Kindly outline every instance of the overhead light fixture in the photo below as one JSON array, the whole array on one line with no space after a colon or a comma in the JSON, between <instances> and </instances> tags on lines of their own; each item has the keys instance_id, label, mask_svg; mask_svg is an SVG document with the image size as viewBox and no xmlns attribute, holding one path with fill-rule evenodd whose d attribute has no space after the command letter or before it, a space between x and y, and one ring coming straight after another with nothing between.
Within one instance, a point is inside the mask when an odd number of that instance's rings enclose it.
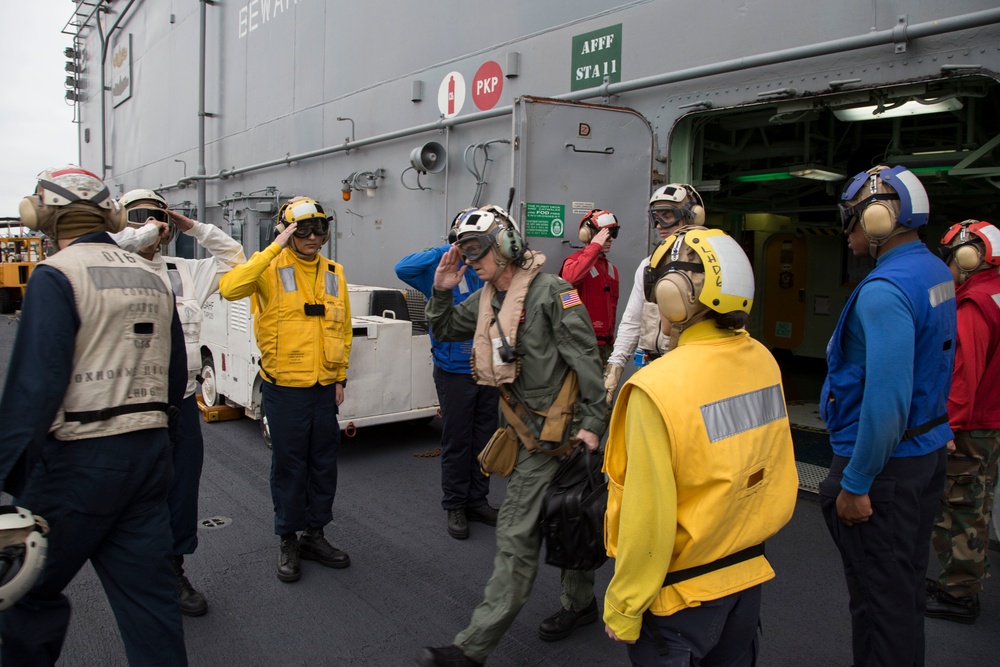
<instances>
[{"instance_id":1,"label":"overhead light fixture","mask_svg":"<svg viewBox=\"0 0 1000 667\"><path fill-rule=\"evenodd\" d=\"M737 183L750 183L765 182L785 180L790 180L794 177L786 170L782 171L760 172L739 174L735 174L730 178Z\"/></svg>"},{"instance_id":2,"label":"overhead light fixture","mask_svg":"<svg viewBox=\"0 0 1000 667\"><path fill-rule=\"evenodd\" d=\"M812 165L801 165L790 168L788 172L791 176L801 178L827 182L837 182L846 179L846 174L834 170L829 168Z\"/></svg>"},{"instance_id":3,"label":"overhead light fixture","mask_svg":"<svg viewBox=\"0 0 1000 667\"><path fill-rule=\"evenodd\" d=\"M935 102L924 103L914 99L895 105L871 105L832 109L834 116L844 122L885 119L960 110L963 106L962 102L956 98L949 98Z\"/></svg>"}]
</instances>

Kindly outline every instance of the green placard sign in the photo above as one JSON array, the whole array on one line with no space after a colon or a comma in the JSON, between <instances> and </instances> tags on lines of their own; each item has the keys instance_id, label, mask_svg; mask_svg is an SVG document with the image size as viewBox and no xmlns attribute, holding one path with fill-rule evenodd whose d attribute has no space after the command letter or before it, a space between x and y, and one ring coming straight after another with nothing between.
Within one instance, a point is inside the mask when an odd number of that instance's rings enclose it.
<instances>
[{"instance_id":1,"label":"green placard sign","mask_svg":"<svg viewBox=\"0 0 1000 667\"><path fill-rule=\"evenodd\" d=\"M602 85L606 76L611 83L621 82L622 23L572 37L571 76L571 91L581 90Z\"/></svg>"},{"instance_id":2,"label":"green placard sign","mask_svg":"<svg viewBox=\"0 0 1000 667\"><path fill-rule=\"evenodd\" d=\"M565 230L565 205L527 202L526 207L525 232L527 236L555 238L562 238Z\"/></svg>"},{"instance_id":3,"label":"green placard sign","mask_svg":"<svg viewBox=\"0 0 1000 667\"><path fill-rule=\"evenodd\" d=\"M775 329L775 336L779 338L792 338L792 323L779 321L780 322L776 322Z\"/></svg>"}]
</instances>

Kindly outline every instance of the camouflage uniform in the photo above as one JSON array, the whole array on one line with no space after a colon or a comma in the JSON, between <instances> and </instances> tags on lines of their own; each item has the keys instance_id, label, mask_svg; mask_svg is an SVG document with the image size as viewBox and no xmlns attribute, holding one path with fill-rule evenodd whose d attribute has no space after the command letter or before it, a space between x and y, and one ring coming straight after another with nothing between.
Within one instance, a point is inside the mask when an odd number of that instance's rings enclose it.
<instances>
[{"instance_id":1,"label":"camouflage uniform","mask_svg":"<svg viewBox=\"0 0 1000 667\"><path fill-rule=\"evenodd\" d=\"M938 580L940 588L953 597L968 597L983 590L983 581L989 577L989 561L987 554L989 543L989 530L1000 455L1000 429L985 430L955 431L956 450L948 454L947 479L938 516L932 532L933 545L943 568Z\"/></svg>"}]
</instances>

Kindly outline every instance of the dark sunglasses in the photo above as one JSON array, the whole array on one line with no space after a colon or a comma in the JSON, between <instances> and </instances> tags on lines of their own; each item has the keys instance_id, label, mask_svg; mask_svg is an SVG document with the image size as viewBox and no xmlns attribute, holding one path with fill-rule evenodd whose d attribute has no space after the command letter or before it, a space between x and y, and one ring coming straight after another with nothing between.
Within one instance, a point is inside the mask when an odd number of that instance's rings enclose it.
<instances>
[{"instance_id":1,"label":"dark sunglasses","mask_svg":"<svg viewBox=\"0 0 1000 667\"><path fill-rule=\"evenodd\" d=\"M300 238L307 238L314 233L317 236L325 236L329 231L330 225L328 220L317 219L303 221L298 223L293 233L294 236Z\"/></svg>"},{"instance_id":2,"label":"dark sunglasses","mask_svg":"<svg viewBox=\"0 0 1000 667\"><path fill-rule=\"evenodd\" d=\"M127 221L134 224L144 224L151 218L158 221L165 222L169 222L169 216L165 209L153 208L135 208L127 211Z\"/></svg>"}]
</instances>

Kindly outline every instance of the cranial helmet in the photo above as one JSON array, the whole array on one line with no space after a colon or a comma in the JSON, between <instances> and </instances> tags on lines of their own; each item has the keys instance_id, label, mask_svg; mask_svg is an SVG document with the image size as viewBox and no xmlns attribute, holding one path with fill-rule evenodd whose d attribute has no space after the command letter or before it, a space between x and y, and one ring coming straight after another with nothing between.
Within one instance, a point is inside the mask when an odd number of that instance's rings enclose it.
<instances>
[{"instance_id":1,"label":"cranial helmet","mask_svg":"<svg viewBox=\"0 0 1000 667\"><path fill-rule=\"evenodd\" d=\"M1 506L0 511L0 611L7 609L15 603L31 589L44 567L46 558L48 525L42 517L35 516L23 508L12 506Z\"/></svg>"},{"instance_id":2,"label":"cranial helmet","mask_svg":"<svg viewBox=\"0 0 1000 667\"><path fill-rule=\"evenodd\" d=\"M943 258L949 264L953 263L958 270L959 276L958 284L964 283L968 276L994 266L1000 265L1000 230L989 222L970 219L953 225L947 231L941 240Z\"/></svg>"},{"instance_id":3,"label":"cranial helmet","mask_svg":"<svg viewBox=\"0 0 1000 667\"><path fill-rule=\"evenodd\" d=\"M581 221L579 229L579 237L580 241L586 244L591 242L598 232L604 229L609 229L610 238L614 239L617 238L620 228L619 222L614 214L609 211L600 209L593 209L585 215Z\"/></svg>"},{"instance_id":4,"label":"cranial helmet","mask_svg":"<svg viewBox=\"0 0 1000 667\"><path fill-rule=\"evenodd\" d=\"M143 227L150 218L167 223L168 227L168 233L160 239L159 244L165 247L175 236L176 227L171 218L166 212L168 205L165 199L154 191L147 189L133 189L123 195L119 198L119 203L125 211L128 225L134 227Z\"/></svg>"},{"instance_id":5,"label":"cranial helmet","mask_svg":"<svg viewBox=\"0 0 1000 667\"><path fill-rule=\"evenodd\" d=\"M498 265L504 266L509 263L521 261L527 248L517 229L516 224L507 211L497 205L488 205L466 214L458 223L456 231L456 244L465 257L471 260L479 259L490 249L494 250Z\"/></svg>"},{"instance_id":6,"label":"cranial helmet","mask_svg":"<svg viewBox=\"0 0 1000 667\"><path fill-rule=\"evenodd\" d=\"M457 231L461 223L467 215L477 210L475 207L467 207L459 212L453 219L448 232L448 242L454 244L457 240Z\"/></svg>"},{"instance_id":7,"label":"cranial helmet","mask_svg":"<svg viewBox=\"0 0 1000 667\"><path fill-rule=\"evenodd\" d=\"M325 243L329 239L330 227L330 218L318 201L304 196L297 196L290 199L280 207L277 218L276 229L278 233L284 231L287 226L293 223L297 223L297 228L294 235L300 238L307 238L313 231L322 237L321 243ZM305 225L309 221L315 221Z\"/></svg>"},{"instance_id":8,"label":"cranial helmet","mask_svg":"<svg viewBox=\"0 0 1000 667\"><path fill-rule=\"evenodd\" d=\"M929 217L929 203L926 191L916 176L903 166L888 167L880 165L854 176L844 189L839 206L844 233L848 235L858 222L869 241L870 253L875 258L877 248L895 235L927 224Z\"/></svg>"},{"instance_id":9,"label":"cranial helmet","mask_svg":"<svg viewBox=\"0 0 1000 667\"><path fill-rule=\"evenodd\" d=\"M679 229L656 248L644 273L644 290L647 301L656 303L663 317L674 325L682 328L706 318L708 311L724 314L739 312L749 314L754 297L754 280L752 267L744 251L736 241L722 231L698 226L687 226Z\"/></svg>"},{"instance_id":10,"label":"cranial helmet","mask_svg":"<svg viewBox=\"0 0 1000 667\"><path fill-rule=\"evenodd\" d=\"M702 198L692 186L686 184L672 183L661 187L654 191L649 201L649 209L650 223L654 229L657 225L656 212L669 211L673 212L679 225L704 225L705 219L705 210Z\"/></svg>"},{"instance_id":11,"label":"cranial helmet","mask_svg":"<svg viewBox=\"0 0 1000 667\"><path fill-rule=\"evenodd\" d=\"M118 232L125 227L126 218L123 209L111 196L108 187L94 174L74 165L67 165L63 167L46 169L38 175L35 194L23 198L19 207L19 213L23 224L31 229L41 231L53 239L73 237L96 231Z\"/></svg>"}]
</instances>

